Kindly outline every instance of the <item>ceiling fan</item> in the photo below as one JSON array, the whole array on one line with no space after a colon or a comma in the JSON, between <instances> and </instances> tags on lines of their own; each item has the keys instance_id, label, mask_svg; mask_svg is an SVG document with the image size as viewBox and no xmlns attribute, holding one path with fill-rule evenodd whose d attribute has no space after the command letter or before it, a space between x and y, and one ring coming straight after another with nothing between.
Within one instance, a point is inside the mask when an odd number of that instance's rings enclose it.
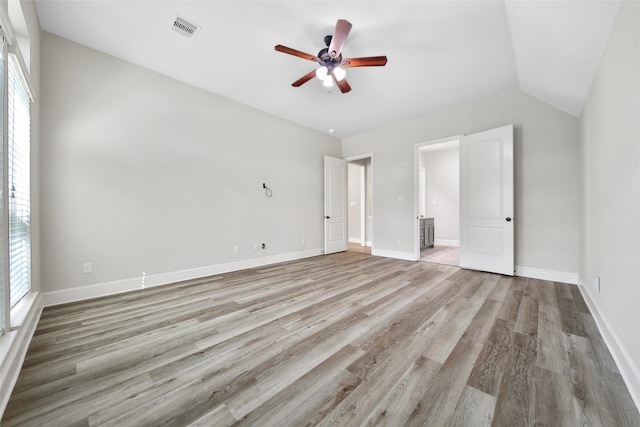
<instances>
[{"instance_id":1,"label":"ceiling fan","mask_svg":"<svg viewBox=\"0 0 640 427\"><path fill-rule=\"evenodd\" d=\"M292 86L298 87L310 80L315 76L322 80L325 87L330 87L335 83L342 93L350 92L351 88L344 77L346 73L344 68L354 67L375 66L384 66L387 62L386 56L381 56L354 58L343 59L341 52L353 24L343 19L338 19L335 28L334 34L325 36L324 41L327 47L319 51L318 55L313 55L303 52L281 45L276 45L275 50L305 59L318 63L320 67L310 72L293 83Z\"/></svg>"}]
</instances>

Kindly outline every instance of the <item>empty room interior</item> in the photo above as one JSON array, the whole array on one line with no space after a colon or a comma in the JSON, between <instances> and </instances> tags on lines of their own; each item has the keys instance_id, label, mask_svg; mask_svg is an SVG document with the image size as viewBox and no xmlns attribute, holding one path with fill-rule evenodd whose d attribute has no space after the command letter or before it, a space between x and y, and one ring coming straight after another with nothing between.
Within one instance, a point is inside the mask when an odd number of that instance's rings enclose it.
<instances>
[{"instance_id":1,"label":"empty room interior","mask_svg":"<svg viewBox=\"0 0 640 427\"><path fill-rule=\"evenodd\" d=\"M619 0L573 1L132 1L0 0L2 120L0 294L0 426L221 426L378 425L401 426L640 426L640 192L640 2Z\"/></svg>"}]
</instances>

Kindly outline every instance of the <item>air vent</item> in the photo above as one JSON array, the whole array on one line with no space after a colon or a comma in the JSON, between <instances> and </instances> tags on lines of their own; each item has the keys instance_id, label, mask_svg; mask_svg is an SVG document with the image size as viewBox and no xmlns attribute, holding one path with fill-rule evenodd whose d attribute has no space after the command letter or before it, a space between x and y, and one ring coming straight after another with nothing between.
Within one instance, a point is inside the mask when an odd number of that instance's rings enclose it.
<instances>
[{"instance_id":1,"label":"air vent","mask_svg":"<svg viewBox=\"0 0 640 427\"><path fill-rule=\"evenodd\" d=\"M180 34L192 39L196 36L200 29L198 25L187 20L179 16L177 16L172 26L173 30Z\"/></svg>"}]
</instances>

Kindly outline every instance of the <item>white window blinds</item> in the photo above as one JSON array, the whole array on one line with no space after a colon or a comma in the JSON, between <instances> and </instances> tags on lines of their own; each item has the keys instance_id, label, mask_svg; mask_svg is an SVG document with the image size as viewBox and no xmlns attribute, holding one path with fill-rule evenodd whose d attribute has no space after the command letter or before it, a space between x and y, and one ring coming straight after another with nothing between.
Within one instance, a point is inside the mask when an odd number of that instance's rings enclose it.
<instances>
[{"instance_id":1,"label":"white window blinds","mask_svg":"<svg viewBox=\"0 0 640 427\"><path fill-rule=\"evenodd\" d=\"M10 305L12 307L31 290L31 281L30 196L30 96L17 60L12 54L9 61L8 86L8 126L7 130L8 146L8 189L9 205L9 261Z\"/></svg>"},{"instance_id":2,"label":"white window blinds","mask_svg":"<svg viewBox=\"0 0 640 427\"><path fill-rule=\"evenodd\" d=\"M3 141L4 127L3 113L4 103L2 100L4 92L4 69L5 47L5 38L2 30L0 27L0 242L6 242L6 237L4 207L5 191L3 191L4 187L4 145ZM6 325L8 322L8 308L6 301L8 300L6 271L5 264L6 255L5 248L0 245L0 281L0 336L5 330Z\"/></svg>"}]
</instances>

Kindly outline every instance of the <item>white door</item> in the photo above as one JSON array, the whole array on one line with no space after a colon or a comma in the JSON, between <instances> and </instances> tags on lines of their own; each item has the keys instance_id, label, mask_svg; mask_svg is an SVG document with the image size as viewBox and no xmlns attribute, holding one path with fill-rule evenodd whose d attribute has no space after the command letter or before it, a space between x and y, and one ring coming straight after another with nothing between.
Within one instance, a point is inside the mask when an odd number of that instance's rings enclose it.
<instances>
[{"instance_id":1,"label":"white door","mask_svg":"<svg viewBox=\"0 0 640 427\"><path fill-rule=\"evenodd\" d=\"M347 162L342 159L335 158L328 156L324 156L324 199L325 233L325 254L328 254L347 250Z\"/></svg>"},{"instance_id":2,"label":"white door","mask_svg":"<svg viewBox=\"0 0 640 427\"><path fill-rule=\"evenodd\" d=\"M513 125L503 127L463 137L460 142L460 267L492 272L514 276L514 235L513 160Z\"/></svg>"}]
</instances>

